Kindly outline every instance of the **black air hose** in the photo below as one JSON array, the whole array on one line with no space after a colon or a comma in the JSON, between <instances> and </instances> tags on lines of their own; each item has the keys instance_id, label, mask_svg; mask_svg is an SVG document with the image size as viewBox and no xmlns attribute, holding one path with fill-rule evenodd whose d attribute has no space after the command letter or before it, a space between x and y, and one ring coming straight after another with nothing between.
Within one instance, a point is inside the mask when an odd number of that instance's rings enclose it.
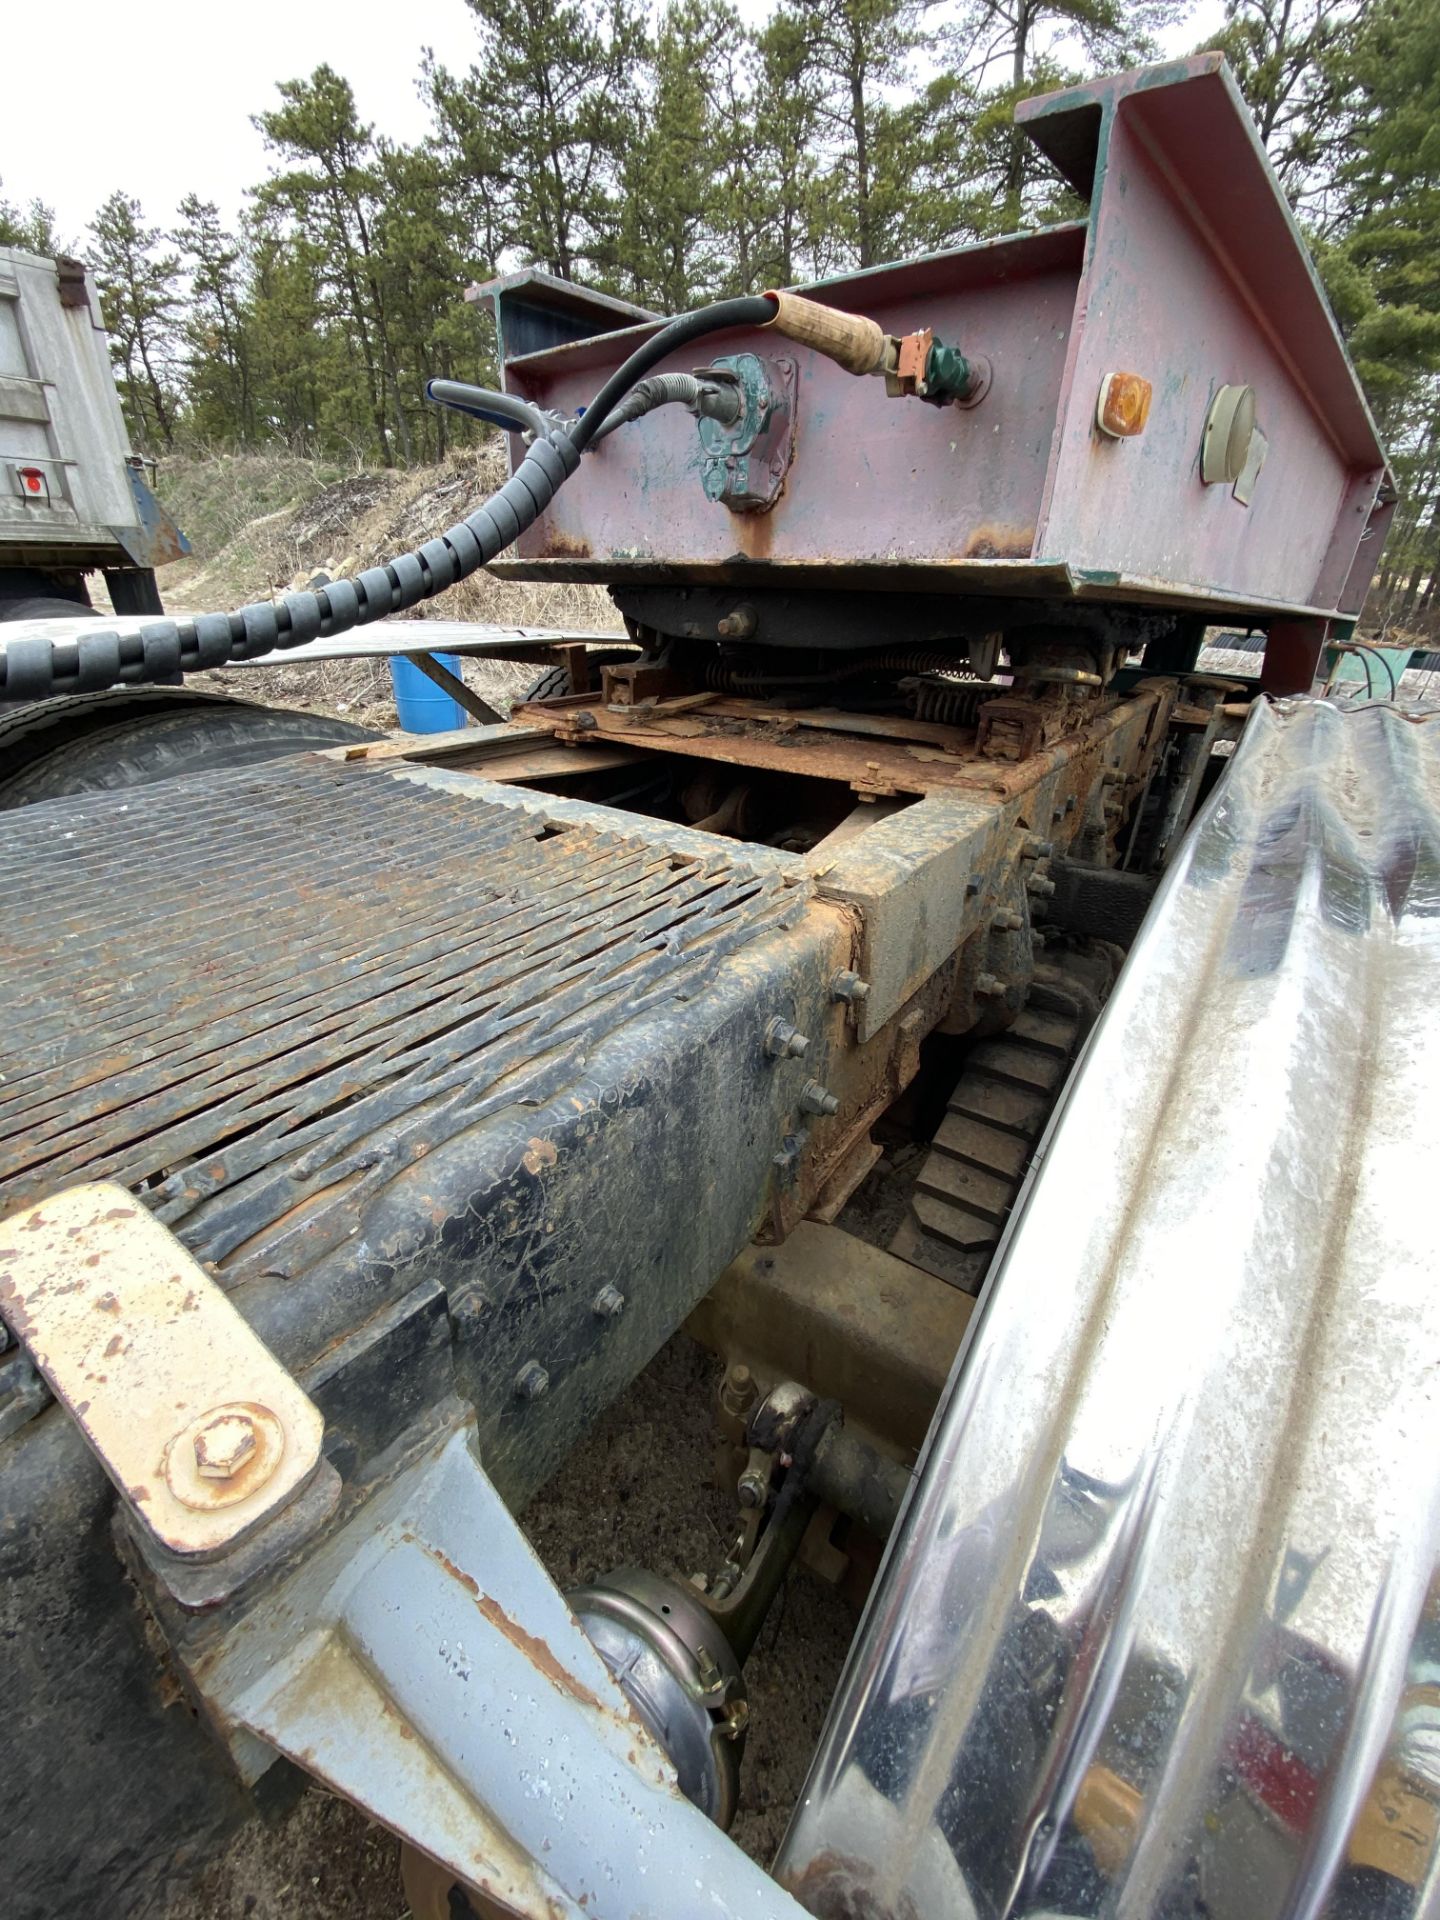
<instances>
[{"instance_id":1,"label":"black air hose","mask_svg":"<svg viewBox=\"0 0 1440 1920\"><path fill-rule=\"evenodd\" d=\"M546 415L537 407L513 395L447 379L432 379L426 383L425 396L434 403L509 431L527 431L539 438L549 437L559 423Z\"/></svg>"},{"instance_id":2,"label":"black air hose","mask_svg":"<svg viewBox=\"0 0 1440 1920\"><path fill-rule=\"evenodd\" d=\"M490 500L447 532L387 563L313 592L295 592L230 613L148 621L134 634L103 628L69 640L6 637L0 661L0 699L38 699L49 695L98 691L116 684L169 683L186 673L344 633L413 606L464 579L502 552L546 507L560 485L579 464L579 453L562 430L531 445L517 470Z\"/></svg>"},{"instance_id":3,"label":"black air hose","mask_svg":"<svg viewBox=\"0 0 1440 1920\"><path fill-rule=\"evenodd\" d=\"M673 320L642 346L605 382L589 409L566 429L513 397L468 388L465 403L491 407L518 425L516 409L523 406L538 435L516 471L491 499L445 533L383 565L316 591L293 593L230 613L147 621L135 634L123 635L102 625L71 641L7 636L0 650L0 700L39 699L50 695L99 691L116 684L173 683L188 672L255 658L320 637L334 637L416 605L465 579L502 552L543 512L617 402L660 358L693 339L728 327L764 324L774 317L776 301L759 296L723 301Z\"/></svg>"},{"instance_id":4,"label":"black air hose","mask_svg":"<svg viewBox=\"0 0 1440 1920\"><path fill-rule=\"evenodd\" d=\"M595 446L624 424L637 419L663 405L676 404L694 408L702 393L702 381L693 374L671 373L648 376L640 380L614 408L592 436L591 447Z\"/></svg>"},{"instance_id":5,"label":"black air hose","mask_svg":"<svg viewBox=\"0 0 1440 1920\"><path fill-rule=\"evenodd\" d=\"M611 375L572 431L572 442L582 450L589 445L607 416L624 394L662 359L681 346L708 333L735 327L768 325L778 312L778 301L770 295L736 297L674 319L640 347Z\"/></svg>"}]
</instances>

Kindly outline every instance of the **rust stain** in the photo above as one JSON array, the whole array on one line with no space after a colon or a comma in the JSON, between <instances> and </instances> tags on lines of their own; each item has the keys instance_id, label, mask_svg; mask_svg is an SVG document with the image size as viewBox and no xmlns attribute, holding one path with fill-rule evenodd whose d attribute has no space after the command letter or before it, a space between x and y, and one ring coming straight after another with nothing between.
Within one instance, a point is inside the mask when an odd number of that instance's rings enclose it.
<instances>
[{"instance_id":1,"label":"rust stain","mask_svg":"<svg viewBox=\"0 0 1440 1920\"><path fill-rule=\"evenodd\" d=\"M964 558L1005 559L1026 559L1031 556L1036 528L997 522L985 522L975 529L969 538L963 551Z\"/></svg>"},{"instance_id":2,"label":"rust stain","mask_svg":"<svg viewBox=\"0 0 1440 1920\"><path fill-rule=\"evenodd\" d=\"M593 550L589 541L581 537L564 532L553 526L546 526L544 558L589 559L593 557Z\"/></svg>"},{"instance_id":3,"label":"rust stain","mask_svg":"<svg viewBox=\"0 0 1440 1920\"><path fill-rule=\"evenodd\" d=\"M542 1170L556 1165L559 1157L558 1149L553 1141L540 1137L535 1137L530 1140L527 1150L522 1157L522 1163L531 1174L538 1177Z\"/></svg>"},{"instance_id":4,"label":"rust stain","mask_svg":"<svg viewBox=\"0 0 1440 1920\"><path fill-rule=\"evenodd\" d=\"M472 1576L462 1570L440 1550L426 1547L426 1551L441 1565L448 1574L478 1599L480 1592L478 1584ZM408 1534L401 1537L413 1543L413 1535Z\"/></svg>"},{"instance_id":5,"label":"rust stain","mask_svg":"<svg viewBox=\"0 0 1440 1920\"><path fill-rule=\"evenodd\" d=\"M766 560L772 557L774 538L774 520L771 511L735 515L735 528L738 544L738 553L730 558L747 561Z\"/></svg>"},{"instance_id":6,"label":"rust stain","mask_svg":"<svg viewBox=\"0 0 1440 1920\"><path fill-rule=\"evenodd\" d=\"M525 1657L528 1661L556 1687L584 1706L600 1714L608 1712L605 1705L564 1667L543 1639L531 1633L510 1617L493 1596L481 1594L476 1601L480 1611Z\"/></svg>"}]
</instances>

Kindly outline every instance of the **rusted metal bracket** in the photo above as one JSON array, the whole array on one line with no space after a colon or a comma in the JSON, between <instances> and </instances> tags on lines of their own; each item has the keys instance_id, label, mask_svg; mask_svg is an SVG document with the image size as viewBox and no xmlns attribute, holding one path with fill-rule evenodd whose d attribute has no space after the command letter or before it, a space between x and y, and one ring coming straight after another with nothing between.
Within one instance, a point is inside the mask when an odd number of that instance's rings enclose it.
<instances>
[{"instance_id":1,"label":"rusted metal bracket","mask_svg":"<svg viewBox=\"0 0 1440 1920\"><path fill-rule=\"evenodd\" d=\"M142 1537L167 1555L208 1562L242 1542L295 1501L321 1469L322 1416L221 1291L172 1234L122 1187L101 1182L72 1188L0 1221L0 1306L8 1323L115 1483Z\"/></svg>"}]
</instances>

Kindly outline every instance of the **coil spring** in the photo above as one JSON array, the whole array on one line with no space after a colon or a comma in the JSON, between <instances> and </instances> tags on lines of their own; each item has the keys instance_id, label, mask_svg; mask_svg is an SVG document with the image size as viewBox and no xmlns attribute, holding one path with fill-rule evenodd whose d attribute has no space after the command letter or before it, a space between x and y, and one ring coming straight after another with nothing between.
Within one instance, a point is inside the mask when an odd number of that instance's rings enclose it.
<instances>
[{"instance_id":1,"label":"coil spring","mask_svg":"<svg viewBox=\"0 0 1440 1920\"><path fill-rule=\"evenodd\" d=\"M916 718L954 726L970 727L976 725L979 705L984 698L995 695L997 688L992 682L970 679L925 677L917 680L913 687Z\"/></svg>"}]
</instances>

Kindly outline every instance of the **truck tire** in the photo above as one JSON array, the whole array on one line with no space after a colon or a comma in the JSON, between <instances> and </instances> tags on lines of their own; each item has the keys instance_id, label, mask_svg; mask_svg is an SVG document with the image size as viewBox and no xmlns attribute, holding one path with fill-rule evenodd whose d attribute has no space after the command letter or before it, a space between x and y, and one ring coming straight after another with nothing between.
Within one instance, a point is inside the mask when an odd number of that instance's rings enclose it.
<instances>
[{"instance_id":1,"label":"truck tire","mask_svg":"<svg viewBox=\"0 0 1440 1920\"><path fill-rule=\"evenodd\" d=\"M358 725L296 710L267 708L200 695L176 700L176 690L155 690L162 698L146 703L124 688L103 695L45 702L0 721L0 809L13 809L43 800L148 785L182 774L251 766L290 754L376 739L383 736Z\"/></svg>"},{"instance_id":2,"label":"truck tire","mask_svg":"<svg viewBox=\"0 0 1440 1920\"><path fill-rule=\"evenodd\" d=\"M9 622L24 619L71 618L78 616L98 617L97 610L88 604L53 596L31 596L12 600L0 600L0 622Z\"/></svg>"},{"instance_id":3,"label":"truck tire","mask_svg":"<svg viewBox=\"0 0 1440 1920\"><path fill-rule=\"evenodd\" d=\"M547 669L538 677L524 696L523 703L552 700L568 697L572 691L569 667L563 663ZM635 650L626 648L603 651L591 655L589 664L592 671L598 672L602 666L618 664L638 657Z\"/></svg>"}]
</instances>

